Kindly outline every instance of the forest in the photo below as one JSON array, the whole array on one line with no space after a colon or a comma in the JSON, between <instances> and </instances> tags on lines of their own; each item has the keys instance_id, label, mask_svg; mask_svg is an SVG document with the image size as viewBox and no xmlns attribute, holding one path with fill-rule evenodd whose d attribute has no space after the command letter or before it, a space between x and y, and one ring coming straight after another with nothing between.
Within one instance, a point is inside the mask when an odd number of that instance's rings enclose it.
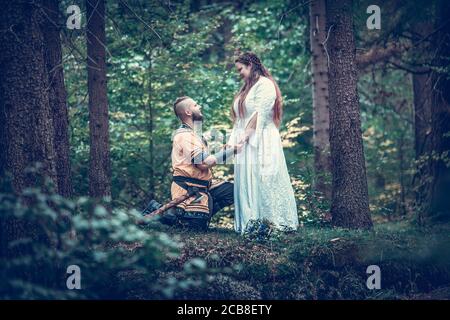
<instances>
[{"instance_id":1,"label":"forest","mask_svg":"<svg viewBox=\"0 0 450 320\"><path fill-rule=\"evenodd\" d=\"M0 300L28 299L233 300L417 300L450 298L450 78L450 1L444 0L260 0L172 0L2 0L0 15ZM297 208L299 227L295 232L282 232L265 223L242 235L233 231L235 207L227 207L213 216L207 231L164 225L158 216L150 218L140 214L152 198L164 204L171 200L173 134L181 124L172 107L177 97L190 96L201 106L204 119L202 131L211 148L223 145L234 124L230 112L236 95L243 83L235 67L236 55L249 51L256 53L275 79L283 97L283 114L279 132ZM224 162L212 168L214 179L234 181L234 166Z\"/></svg>"}]
</instances>

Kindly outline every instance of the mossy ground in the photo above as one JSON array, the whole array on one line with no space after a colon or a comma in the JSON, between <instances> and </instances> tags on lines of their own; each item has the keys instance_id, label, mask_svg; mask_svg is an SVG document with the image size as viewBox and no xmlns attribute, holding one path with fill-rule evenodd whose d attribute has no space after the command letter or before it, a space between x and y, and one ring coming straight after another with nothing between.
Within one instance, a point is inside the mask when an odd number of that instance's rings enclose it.
<instances>
[{"instance_id":1,"label":"mossy ground","mask_svg":"<svg viewBox=\"0 0 450 320\"><path fill-rule=\"evenodd\" d=\"M204 272L208 275L202 285L188 288L176 296L180 299L369 299L450 299L450 225L431 228L419 228L406 221L378 223L372 231L347 230L325 226L309 226L300 228L297 232L275 235L263 241L250 240L236 233L230 228L214 227L206 232L194 232L190 230L158 226L158 229L166 232L183 244L180 255L168 261L164 272L174 275L182 275L183 266L191 259L200 258L206 262L207 268ZM368 265L379 265L381 272L381 289L369 290L365 284L369 276L366 272Z\"/></svg>"}]
</instances>

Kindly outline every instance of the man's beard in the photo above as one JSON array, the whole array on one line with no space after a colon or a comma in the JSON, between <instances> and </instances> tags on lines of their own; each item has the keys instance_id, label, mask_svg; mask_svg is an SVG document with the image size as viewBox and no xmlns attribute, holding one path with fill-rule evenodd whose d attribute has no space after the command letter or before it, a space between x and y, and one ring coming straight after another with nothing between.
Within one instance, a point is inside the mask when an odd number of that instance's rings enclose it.
<instances>
[{"instance_id":1,"label":"man's beard","mask_svg":"<svg viewBox=\"0 0 450 320\"><path fill-rule=\"evenodd\" d=\"M192 115L193 121L202 121L203 119L203 115L199 114L194 114Z\"/></svg>"}]
</instances>

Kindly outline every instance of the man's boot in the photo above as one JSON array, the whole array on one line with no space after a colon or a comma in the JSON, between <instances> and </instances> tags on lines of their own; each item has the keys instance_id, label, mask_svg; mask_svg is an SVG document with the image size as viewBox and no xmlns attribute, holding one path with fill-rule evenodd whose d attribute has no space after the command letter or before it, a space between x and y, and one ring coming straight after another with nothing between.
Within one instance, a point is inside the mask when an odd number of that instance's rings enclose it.
<instances>
[{"instance_id":1,"label":"man's boot","mask_svg":"<svg viewBox=\"0 0 450 320\"><path fill-rule=\"evenodd\" d=\"M180 208L176 207L172 207L166 211L161 214L160 217L159 221L164 224L169 225L171 226L176 225L179 223L179 218L183 213L185 211Z\"/></svg>"},{"instance_id":2,"label":"man's boot","mask_svg":"<svg viewBox=\"0 0 450 320\"><path fill-rule=\"evenodd\" d=\"M140 213L144 216L151 213L152 212L160 208L162 205L155 200L152 199L147 205L146 208Z\"/></svg>"}]
</instances>

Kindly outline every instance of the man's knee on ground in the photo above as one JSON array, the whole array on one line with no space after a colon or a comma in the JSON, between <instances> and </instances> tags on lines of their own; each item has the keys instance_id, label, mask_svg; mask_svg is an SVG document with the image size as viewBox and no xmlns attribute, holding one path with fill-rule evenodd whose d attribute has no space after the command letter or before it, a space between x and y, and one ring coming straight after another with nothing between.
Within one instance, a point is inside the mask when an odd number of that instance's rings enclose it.
<instances>
[{"instance_id":1,"label":"man's knee on ground","mask_svg":"<svg viewBox=\"0 0 450 320\"><path fill-rule=\"evenodd\" d=\"M167 225L184 227L197 230L204 230L208 229L209 224L210 220L210 216L208 214L200 212L187 212L181 208L177 207L170 209L166 212L162 214L160 218L160 222Z\"/></svg>"},{"instance_id":2,"label":"man's knee on ground","mask_svg":"<svg viewBox=\"0 0 450 320\"><path fill-rule=\"evenodd\" d=\"M206 213L200 212L188 212L186 210L180 219L181 226L182 225L189 228L197 230L207 230L209 226L210 219L210 215Z\"/></svg>"}]
</instances>

